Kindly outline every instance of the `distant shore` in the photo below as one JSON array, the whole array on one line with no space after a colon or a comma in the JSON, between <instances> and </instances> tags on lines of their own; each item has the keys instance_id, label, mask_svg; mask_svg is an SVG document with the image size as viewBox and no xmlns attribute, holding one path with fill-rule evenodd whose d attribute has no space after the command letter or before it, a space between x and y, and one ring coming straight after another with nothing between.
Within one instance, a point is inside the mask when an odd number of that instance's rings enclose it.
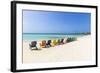
<instances>
[{"instance_id":1,"label":"distant shore","mask_svg":"<svg viewBox=\"0 0 100 73\"><path fill-rule=\"evenodd\" d=\"M78 61L91 60L92 56L91 55L91 47L92 49L91 44L92 46L91 40L91 36L89 35L88 35L81 37L77 38L77 40L72 42L61 45L55 46L56 47L45 48L41 48L41 50L33 50L33 51L29 49L29 45L30 41L23 40L23 63L35 63L50 62L61 62L74 61ZM40 42L39 40L38 42Z\"/></svg>"},{"instance_id":2,"label":"distant shore","mask_svg":"<svg viewBox=\"0 0 100 73\"><path fill-rule=\"evenodd\" d=\"M80 35L81 34L86 35L90 35L92 33L88 32L84 32L82 33L22 33L25 34L51 34L49 35L53 34L64 35Z\"/></svg>"}]
</instances>

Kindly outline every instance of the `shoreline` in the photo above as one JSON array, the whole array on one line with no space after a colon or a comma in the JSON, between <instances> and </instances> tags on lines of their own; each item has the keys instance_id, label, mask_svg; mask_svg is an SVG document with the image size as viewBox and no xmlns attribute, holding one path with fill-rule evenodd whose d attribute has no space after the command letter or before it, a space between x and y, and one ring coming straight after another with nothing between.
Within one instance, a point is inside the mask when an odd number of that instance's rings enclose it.
<instances>
[{"instance_id":1,"label":"shoreline","mask_svg":"<svg viewBox=\"0 0 100 73\"><path fill-rule=\"evenodd\" d=\"M46 48L41 48L41 50L31 50L29 49L29 45L30 41L23 41L23 63L36 63L51 62L59 62L74 61L80 61L87 60L91 60L92 56L91 55L91 47L92 49L91 44L91 35L86 35L88 36L85 36L77 38L77 41L75 41L61 45L58 45L54 47Z\"/></svg>"},{"instance_id":2,"label":"shoreline","mask_svg":"<svg viewBox=\"0 0 100 73\"><path fill-rule=\"evenodd\" d=\"M62 35L60 36L60 35L56 35L56 36L55 35L50 35L50 36L48 36L48 38L47 37L45 37L46 35L44 36L45 35L41 36L38 40L36 36L34 37L34 36L30 36L30 37L33 37L31 40L30 38L27 38L27 36L25 36L23 38L24 41L30 41L31 42L31 41L53 40L53 39L62 39L62 38L68 38L68 37L76 37L76 38L80 38L80 37L88 36L89 34L87 35L87 34L77 35L76 34L73 36L73 34L72 35ZM42 36L43 38L41 38ZM35 39L32 39L35 38ZM29 33L30 34L30 33ZM39 35L40 35L40 34ZM44 36L44 37L43 36ZM52 37L53 36L53 37Z\"/></svg>"}]
</instances>

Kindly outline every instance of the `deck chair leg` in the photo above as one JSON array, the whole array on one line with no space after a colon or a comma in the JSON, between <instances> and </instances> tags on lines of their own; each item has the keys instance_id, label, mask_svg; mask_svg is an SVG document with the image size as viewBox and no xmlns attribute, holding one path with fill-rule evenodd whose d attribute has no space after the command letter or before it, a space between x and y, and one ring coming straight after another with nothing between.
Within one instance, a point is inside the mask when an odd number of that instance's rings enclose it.
<instances>
[{"instance_id":1,"label":"deck chair leg","mask_svg":"<svg viewBox=\"0 0 100 73\"><path fill-rule=\"evenodd\" d=\"M37 50L38 50L37 46L36 49Z\"/></svg>"}]
</instances>

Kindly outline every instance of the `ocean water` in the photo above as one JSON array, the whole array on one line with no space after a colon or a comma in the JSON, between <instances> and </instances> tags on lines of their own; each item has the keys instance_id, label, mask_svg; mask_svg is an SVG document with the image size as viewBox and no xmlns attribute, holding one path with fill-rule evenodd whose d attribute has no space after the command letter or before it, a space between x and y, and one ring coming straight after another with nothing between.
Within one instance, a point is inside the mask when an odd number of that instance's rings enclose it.
<instances>
[{"instance_id":1,"label":"ocean water","mask_svg":"<svg viewBox=\"0 0 100 73\"><path fill-rule=\"evenodd\" d=\"M50 40L54 39L58 39L70 37L77 37L75 38L84 36L84 34L77 34L79 35L75 34L74 35L72 34L52 34L48 33L50 34L47 33L43 34L45 33L42 34L38 33L40 34L36 33L23 33L23 40L47 40L52 39Z\"/></svg>"}]
</instances>

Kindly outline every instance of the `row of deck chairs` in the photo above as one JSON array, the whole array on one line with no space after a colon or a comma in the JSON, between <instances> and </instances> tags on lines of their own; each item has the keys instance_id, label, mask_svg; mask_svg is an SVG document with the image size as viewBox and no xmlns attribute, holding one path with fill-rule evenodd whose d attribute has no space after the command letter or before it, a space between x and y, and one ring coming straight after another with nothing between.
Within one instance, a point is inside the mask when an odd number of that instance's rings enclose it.
<instances>
[{"instance_id":1,"label":"row of deck chairs","mask_svg":"<svg viewBox=\"0 0 100 73\"><path fill-rule=\"evenodd\" d=\"M57 45L61 45L72 41L76 40L76 38L63 38L65 39L52 40L46 40L48 41L44 40L40 42L42 43L39 43L40 48L46 48L53 47ZM29 45L30 49L32 50L35 49L33 50L38 50L39 48L37 46L37 41L32 41Z\"/></svg>"}]
</instances>

